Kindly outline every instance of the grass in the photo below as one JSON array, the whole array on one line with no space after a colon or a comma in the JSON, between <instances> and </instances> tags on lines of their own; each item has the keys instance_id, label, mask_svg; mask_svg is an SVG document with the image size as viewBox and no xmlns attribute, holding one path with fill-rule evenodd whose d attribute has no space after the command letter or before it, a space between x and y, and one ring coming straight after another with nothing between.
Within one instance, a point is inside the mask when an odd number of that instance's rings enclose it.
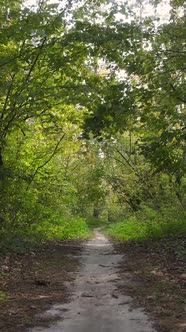
<instances>
[{"instance_id":1,"label":"grass","mask_svg":"<svg viewBox=\"0 0 186 332\"><path fill-rule=\"evenodd\" d=\"M33 234L33 236L37 238L37 237L41 238L45 240L59 239L63 240L75 238L84 238L88 237L89 233L89 230L87 225L85 219L76 217L78 218L70 218L69 220L59 219L52 223L47 221L38 225L34 224L29 232L29 233Z\"/></svg>"},{"instance_id":2,"label":"grass","mask_svg":"<svg viewBox=\"0 0 186 332\"><path fill-rule=\"evenodd\" d=\"M51 222L50 219L48 222L47 220L39 223L33 223L32 225L24 227L20 225L17 229L3 229L0 234L0 251L5 251L7 250L19 252L23 252L40 244L47 241L54 240L61 240L72 239L85 238L89 237L91 233L86 223L85 219L76 217L78 218L70 218L69 220L65 220L62 218L57 219Z\"/></svg>"},{"instance_id":3,"label":"grass","mask_svg":"<svg viewBox=\"0 0 186 332\"><path fill-rule=\"evenodd\" d=\"M186 234L186 219L181 219L169 221L165 221L160 219L159 221L155 220L156 221L140 221L135 218L137 217L130 217L129 219L121 221L111 225L107 229L105 233L113 237L124 240L136 240L154 238L160 238L168 236L177 236Z\"/></svg>"},{"instance_id":4,"label":"grass","mask_svg":"<svg viewBox=\"0 0 186 332\"><path fill-rule=\"evenodd\" d=\"M108 226L108 222L107 220L97 219L99 218L95 218L91 217L93 218L88 218L86 221L86 223L89 229L92 230L97 227L106 226Z\"/></svg>"},{"instance_id":5,"label":"grass","mask_svg":"<svg viewBox=\"0 0 186 332\"><path fill-rule=\"evenodd\" d=\"M125 278L126 273L130 272L131 280L123 286L123 290L124 294L134 297L136 304L145 308L156 322L158 331L166 331L175 332L179 330L181 332L185 326L184 277L186 253L185 245L186 225L186 214L182 211L177 211L174 206L172 209L165 209L160 213L150 209L144 209L123 220L111 225L106 229L106 233L110 236L120 240L114 243L116 249L119 253L123 253L128 259L124 260L120 267L120 276Z\"/></svg>"}]
</instances>

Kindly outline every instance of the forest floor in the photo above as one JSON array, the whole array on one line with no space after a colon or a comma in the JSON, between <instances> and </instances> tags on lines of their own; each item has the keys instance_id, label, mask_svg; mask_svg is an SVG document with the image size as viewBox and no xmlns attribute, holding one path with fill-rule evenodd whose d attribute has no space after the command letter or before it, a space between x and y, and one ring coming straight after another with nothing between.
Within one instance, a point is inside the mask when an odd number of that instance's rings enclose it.
<instances>
[{"instance_id":1,"label":"forest floor","mask_svg":"<svg viewBox=\"0 0 186 332\"><path fill-rule=\"evenodd\" d=\"M68 302L69 292L67 284L69 282L73 283L79 263L79 259L75 256L82 251L82 241L78 240L68 240L70 241L52 242L42 246L32 251L25 253L11 253L4 255L0 255L0 332L21 332L26 330L26 328L39 324L43 326L49 323L52 318L40 317L40 313L48 309L52 304Z\"/></svg>"},{"instance_id":2,"label":"forest floor","mask_svg":"<svg viewBox=\"0 0 186 332\"><path fill-rule=\"evenodd\" d=\"M130 243L116 242L112 245L107 239L98 232L95 237L84 244L79 240L60 242L52 242L45 245L36 250L22 254L8 254L0 256L0 332L45 331L60 331L64 328L64 332L77 331L108 331L149 332L153 331L170 332L186 332L186 321L184 321L184 312L185 306L184 293L186 277L182 253L177 254L177 248L183 248L183 255L185 242L183 238Z\"/></svg>"},{"instance_id":3,"label":"forest floor","mask_svg":"<svg viewBox=\"0 0 186 332\"><path fill-rule=\"evenodd\" d=\"M154 240L123 242L115 242L115 250L121 254L127 256L127 259L124 258L120 265L120 277L123 279L128 280L124 286L120 287L120 292L133 297L133 306L135 307L142 306L150 315L150 316L155 323L157 330L163 332L186 332L186 269L185 271L186 263L185 259L186 253L186 240L183 236L178 238L166 238Z\"/></svg>"}]
</instances>

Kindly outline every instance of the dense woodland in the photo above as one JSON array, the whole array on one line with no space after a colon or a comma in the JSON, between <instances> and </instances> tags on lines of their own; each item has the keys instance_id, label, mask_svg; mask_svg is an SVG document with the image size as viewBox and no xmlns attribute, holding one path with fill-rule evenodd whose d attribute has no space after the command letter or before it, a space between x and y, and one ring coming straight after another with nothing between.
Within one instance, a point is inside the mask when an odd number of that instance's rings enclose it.
<instances>
[{"instance_id":1,"label":"dense woodland","mask_svg":"<svg viewBox=\"0 0 186 332\"><path fill-rule=\"evenodd\" d=\"M28 2L20 0L0 0L0 181L0 235L1 249L18 246L26 246L35 241L49 239L87 236L86 220L91 224L97 221L111 223L122 221L111 229L121 234L123 220L130 220L129 227L137 227L137 234L143 237L147 233L153 236L179 234L185 230L186 182L186 88L185 84L186 58L186 46L185 42L186 30L184 0L149 0L131 2L104 0L60 1L55 3L45 0L41 0L31 6ZM162 18L162 8L169 8L169 12ZM147 4L152 9L145 14Z\"/></svg>"}]
</instances>

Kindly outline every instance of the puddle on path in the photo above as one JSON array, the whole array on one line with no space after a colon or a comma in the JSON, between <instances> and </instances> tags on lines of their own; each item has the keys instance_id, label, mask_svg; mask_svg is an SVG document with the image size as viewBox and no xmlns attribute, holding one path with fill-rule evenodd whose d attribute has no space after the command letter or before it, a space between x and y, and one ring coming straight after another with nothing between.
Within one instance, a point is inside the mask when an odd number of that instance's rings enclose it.
<instances>
[{"instance_id":1,"label":"puddle on path","mask_svg":"<svg viewBox=\"0 0 186 332\"><path fill-rule=\"evenodd\" d=\"M88 241L85 246L84 250L81 257L81 267L76 279L71 302L66 304L52 306L51 309L45 312L42 317L62 317L56 322L52 322L51 327L36 327L28 331L31 332L116 332L153 332L157 331L153 327L147 316L142 309L135 309L131 311L130 306L132 299L128 296L124 296L119 293L117 286L121 281L117 276L118 264L123 256L115 253L112 245L106 237L100 233L100 228L94 229L95 238Z\"/></svg>"}]
</instances>

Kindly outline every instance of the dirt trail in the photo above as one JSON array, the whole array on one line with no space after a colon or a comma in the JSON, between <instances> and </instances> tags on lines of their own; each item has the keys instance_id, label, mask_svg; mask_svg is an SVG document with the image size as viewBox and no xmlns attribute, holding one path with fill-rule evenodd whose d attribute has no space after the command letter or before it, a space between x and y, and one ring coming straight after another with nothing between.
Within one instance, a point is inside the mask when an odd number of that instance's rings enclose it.
<instances>
[{"instance_id":1,"label":"dirt trail","mask_svg":"<svg viewBox=\"0 0 186 332\"><path fill-rule=\"evenodd\" d=\"M55 323L53 322L51 326L46 328L38 327L29 330L29 332L79 332L153 332L157 331L153 327L147 316L142 309L133 309L131 312L131 298L120 294L117 286L126 281L120 280L117 274L118 264L124 256L115 253L112 245L106 237L100 233L100 229L96 228L94 232L95 237L87 242L80 258L81 266L76 279L75 286L73 286L73 294L70 303L54 306L42 315L52 317L57 316L62 317Z\"/></svg>"}]
</instances>

